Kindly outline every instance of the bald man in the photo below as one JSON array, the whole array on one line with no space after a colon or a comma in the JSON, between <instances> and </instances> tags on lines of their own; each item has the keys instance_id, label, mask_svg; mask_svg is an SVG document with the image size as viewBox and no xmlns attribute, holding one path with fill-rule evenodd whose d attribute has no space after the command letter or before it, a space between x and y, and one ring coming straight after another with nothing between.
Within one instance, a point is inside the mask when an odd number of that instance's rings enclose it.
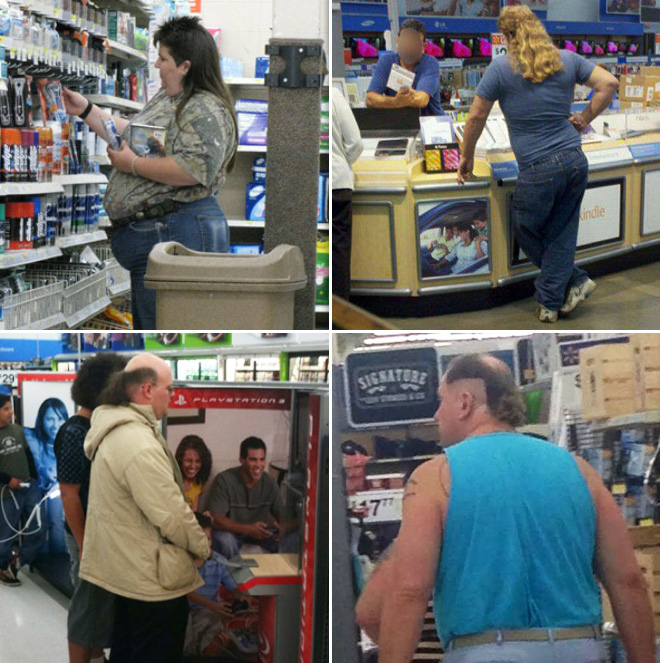
<instances>
[{"instance_id":1,"label":"bald man","mask_svg":"<svg viewBox=\"0 0 660 663\"><path fill-rule=\"evenodd\" d=\"M545 441L514 432L524 421L524 404L507 365L488 355L468 355L452 360L439 386L440 405L436 417L445 454L418 467L405 488L401 529L387 560L374 571L357 605L357 621L380 646L379 663L410 663L417 645L429 599L433 596L436 623L445 652L444 663L476 663L517 661L590 663L605 660L600 630L602 620L598 579L608 592L629 662L652 663L655 659L653 613L643 575L637 565L625 523L617 505L595 471L586 462Z\"/></svg>"},{"instance_id":2,"label":"bald man","mask_svg":"<svg viewBox=\"0 0 660 663\"><path fill-rule=\"evenodd\" d=\"M114 595L116 614L110 662L133 663L181 663L188 616L187 594L204 584L196 569L211 553L206 536L184 498L181 472L162 435L160 421L166 414L173 389L172 374L166 362L152 354L141 354L130 360L124 370L114 375L100 398L101 405L94 410L84 448L92 463L88 509L79 577L102 588Z\"/></svg>"}]
</instances>

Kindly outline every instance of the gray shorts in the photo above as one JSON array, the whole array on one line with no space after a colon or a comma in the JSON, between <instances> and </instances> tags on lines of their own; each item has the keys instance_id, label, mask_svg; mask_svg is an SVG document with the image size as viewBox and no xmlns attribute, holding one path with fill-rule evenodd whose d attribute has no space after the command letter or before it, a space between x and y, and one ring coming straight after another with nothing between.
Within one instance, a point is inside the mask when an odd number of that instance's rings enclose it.
<instances>
[{"instance_id":1,"label":"gray shorts","mask_svg":"<svg viewBox=\"0 0 660 663\"><path fill-rule=\"evenodd\" d=\"M68 640L83 647L94 648L111 648L115 614L115 595L100 587L80 578L70 603L68 618Z\"/></svg>"}]
</instances>

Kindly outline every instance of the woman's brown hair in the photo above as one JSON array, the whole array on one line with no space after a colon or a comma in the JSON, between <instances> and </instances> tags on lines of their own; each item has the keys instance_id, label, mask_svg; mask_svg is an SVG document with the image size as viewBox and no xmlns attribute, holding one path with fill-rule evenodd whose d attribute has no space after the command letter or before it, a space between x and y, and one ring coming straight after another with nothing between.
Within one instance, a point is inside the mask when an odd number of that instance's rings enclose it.
<instances>
[{"instance_id":1,"label":"woman's brown hair","mask_svg":"<svg viewBox=\"0 0 660 663\"><path fill-rule=\"evenodd\" d=\"M183 80L183 96L177 107L175 119L178 125L181 112L194 93L204 90L211 93L222 101L231 117L237 142L238 142L238 130L232 95L222 76L219 63L220 57L213 37L201 24L199 17L193 16L183 16L170 19L161 25L154 34L154 44L166 47L178 67L187 59L190 63L190 68ZM236 146L227 162L227 171L231 172L235 160Z\"/></svg>"}]
</instances>

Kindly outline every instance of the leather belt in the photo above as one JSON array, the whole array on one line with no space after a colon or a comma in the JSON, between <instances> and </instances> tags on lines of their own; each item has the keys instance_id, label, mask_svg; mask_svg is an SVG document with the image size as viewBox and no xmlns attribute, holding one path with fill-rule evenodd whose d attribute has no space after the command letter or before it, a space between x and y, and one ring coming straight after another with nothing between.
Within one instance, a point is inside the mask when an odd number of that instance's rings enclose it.
<instances>
[{"instance_id":1,"label":"leather belt","mask_svg":"<svg viewBox=\"0 0 660 663\"><path fill-rule=\"evenodd\" d=\"M156 205L147 207L133 215L130 216L112 220L112 225L115 227L121 227L133 222L148 219L161 217L167 214L179 210L184 203L171 200L167 200Z\"/></svg>"},{"instance_id":2,"label":"leather belt","mask_svg":"<svg viewBox=\"0 0 660 663\"><path fill-rule=\"evenodd\" d=\"M601 639L601 632L598 626L578 627L547 629L506 630L490 631L472 635L460 636L452 640L452 649L457 649L476 646L506 642L525 642L560 641L578 639Z\"/></svg>"}]
</instances>

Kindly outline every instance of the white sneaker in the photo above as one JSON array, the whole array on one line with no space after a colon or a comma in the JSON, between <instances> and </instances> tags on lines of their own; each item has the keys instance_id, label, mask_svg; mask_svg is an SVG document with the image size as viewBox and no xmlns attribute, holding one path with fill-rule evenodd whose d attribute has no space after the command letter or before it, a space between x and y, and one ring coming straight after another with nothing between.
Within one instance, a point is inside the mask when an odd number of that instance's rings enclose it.
<instances>
[{"instance_id":1,"label":"white sneaker","mask_svg":"<svg viewBox=\"0 0 660 663\"><path fill-rule=\"evenodd\" d=\"M557 321L558 317L558 312L547 309L544 305L539 304L537 309L538 317L541 322L549 323L553 323Z\"/></svg>"},{"instance_id":2,"label":"white sneaker","mask_svg":"<svg viewBox=\"0 0 660 663\"><path fill-rule=\"evenodd\" d=\"M584 301L593 293L597 286L596 282L588 278L581 284L570 288L565 298L563 306L560 309L560 313L567 314L573 311L580 303Z\"/></svg>"}]
</instances>

